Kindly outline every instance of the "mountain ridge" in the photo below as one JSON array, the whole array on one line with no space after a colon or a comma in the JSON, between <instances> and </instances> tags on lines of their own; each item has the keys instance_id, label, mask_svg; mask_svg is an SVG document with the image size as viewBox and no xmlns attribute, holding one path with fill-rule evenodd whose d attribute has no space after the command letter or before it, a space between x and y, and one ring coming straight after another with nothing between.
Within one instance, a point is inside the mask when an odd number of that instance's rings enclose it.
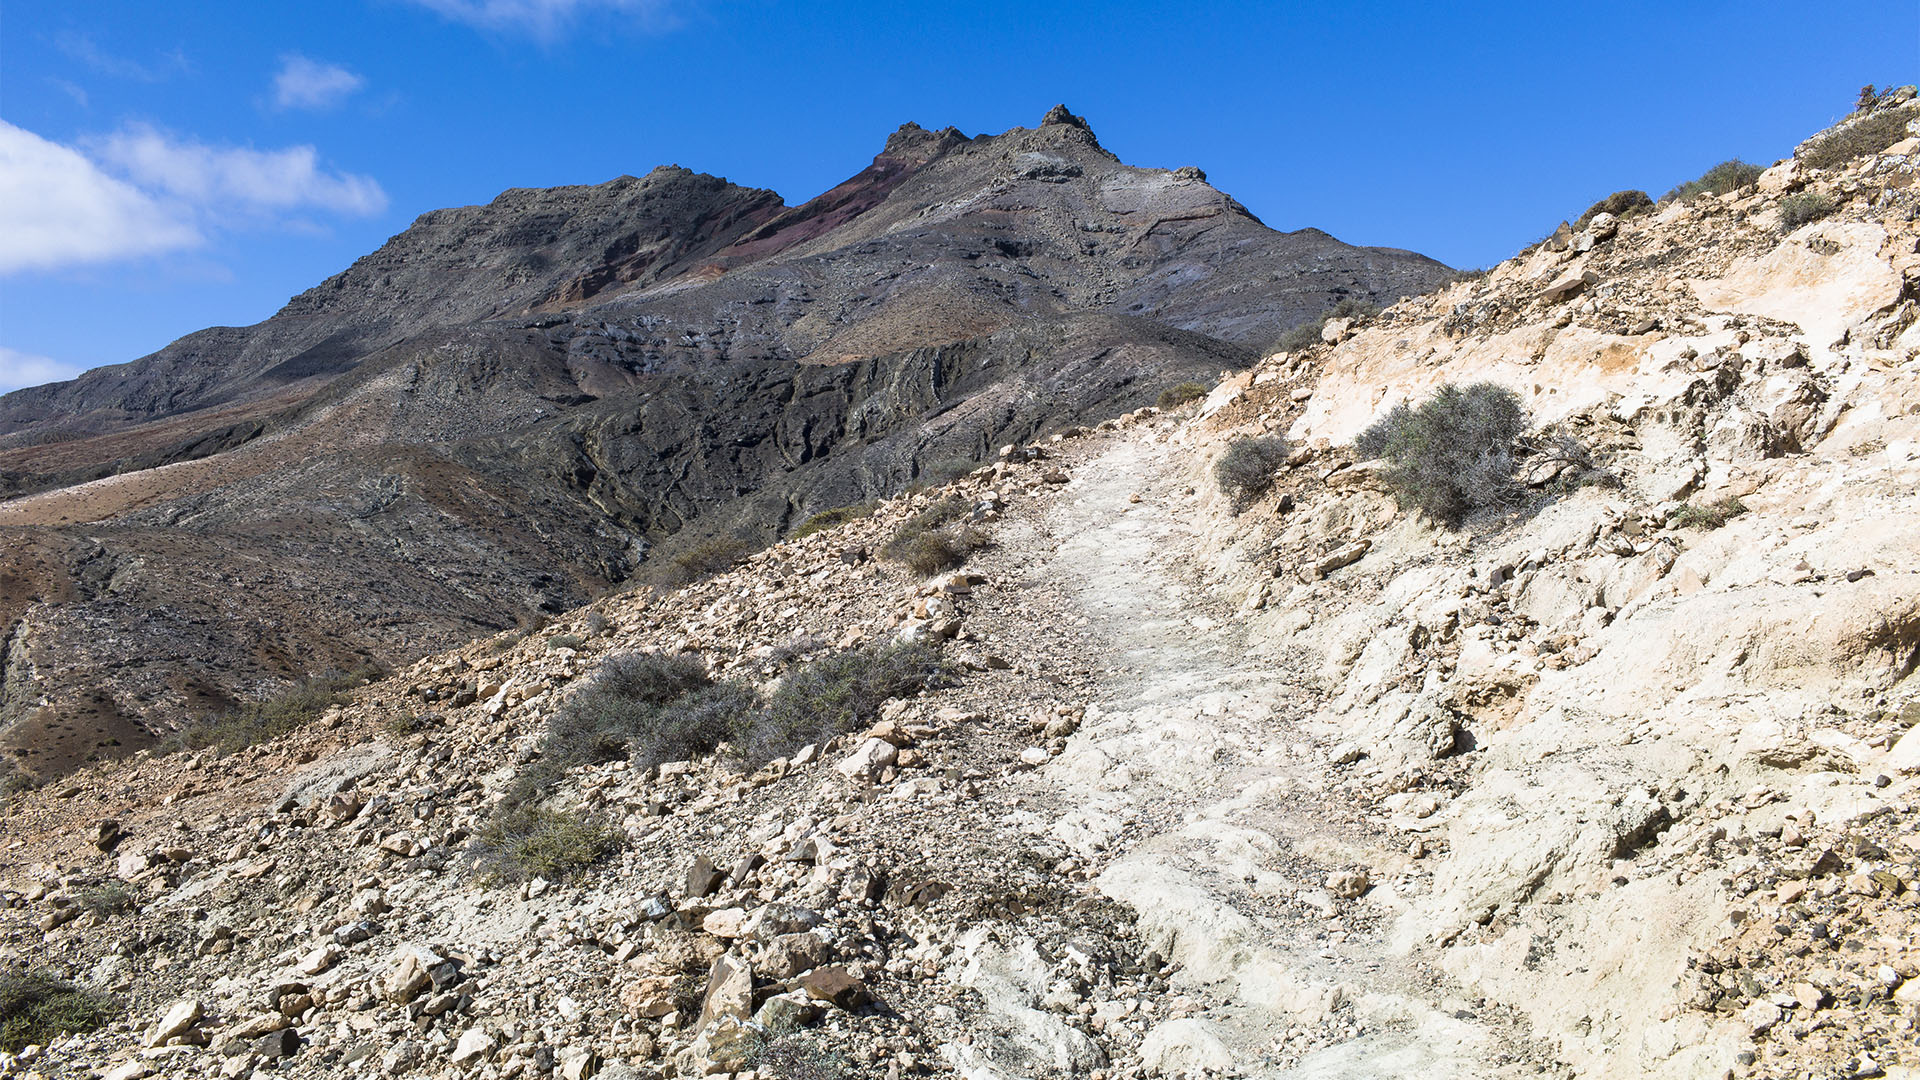
<instances>
[{"instance_id":1,"label":"mountain ridge","mask_svg":"<svg viewBox=\"0 0 1920 1080\"><path fill-rule=\"evenodd\" d=\"M0 742L34 754L55 729L70 732L49 762L127 747L124 731L94 747L68 718L113 715L159 736L188 717L246 699L315 667L394 661L573 606L707 541L762 545L814 511L863 501L1034 435L1136 408L1176 382L1210 381L1253 360L1257 347L1344 298L1379 302L1440 284L1451 271L1411 253L1349 247L1319 233L1274 233L1194 170L1135 169L1101 148L1087 123L1061 107L1039 126L977 137L904 125L848 180L793 208L776 195L670 165L596 185L510 190L481 206L435 210L254 327L205 329L135 362L0 399L0 525L21 549L58 554L33 562L4 629L11 657L0 683ZM309 642L294 612L352 609ZM76 594L61 579L113 566L106 592ZM380 599L332 599L372 583Z\"/></svg>"}]
</instances>

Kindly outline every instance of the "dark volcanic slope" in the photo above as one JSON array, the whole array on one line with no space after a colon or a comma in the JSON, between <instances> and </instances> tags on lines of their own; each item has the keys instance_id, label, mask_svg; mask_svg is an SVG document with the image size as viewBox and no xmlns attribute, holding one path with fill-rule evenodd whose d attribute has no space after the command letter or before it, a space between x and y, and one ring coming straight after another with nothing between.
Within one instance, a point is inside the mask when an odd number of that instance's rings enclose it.
<instances>
[{"instance_id":1,"label":"dark volcanic slope","mask_svg":"<svg viewBox=\"0 0 1920 1080\"><path fill-rule=\"evenodd\" d=\"M28 768L53 769L108 742L123 747L292 675L374 658L395 661L574 604L633 575L656 549L726 532L766 540L814 510L855 501L1004 443L1141 405L1169 384L1242 365L1283 330L1347 296L1382 301L1433 287L1449 271L1410 252L1348 247L1319 232L1275 233L1193 171L1122 166L1079 119L1057 108L1039 128L976 138L903 126L869 167L817 199L789 209L774 195L672 167L595 186L507 192L486 206L436 211L256 327L203 330L138 361L0 398L0 495L0 626L0 716L13 752Z\"/></svg>"}]
</instances>

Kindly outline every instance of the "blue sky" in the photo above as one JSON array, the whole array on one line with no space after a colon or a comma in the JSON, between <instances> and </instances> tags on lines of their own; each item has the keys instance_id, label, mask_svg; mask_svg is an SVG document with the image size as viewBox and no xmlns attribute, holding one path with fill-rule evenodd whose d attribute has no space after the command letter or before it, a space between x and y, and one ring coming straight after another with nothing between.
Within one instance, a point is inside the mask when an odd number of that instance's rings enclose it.
<instances>
[{"instance_id":1,"label":"blue sky","mask_svg":"<svg viewBox=\"0 0 1920 1080\"><path fill-rule=\"evenodd\" d=\"M201 326L251 324L435 207L484 202L506 187L591 183L673 162L802 201L859 170L902 121L987 133L1035 123L1057 101L1088 117L1103 143L1132 165L1196 166L1276 228L1320 227L1349 242L1409 247L1461 267L1493 264L1619 187L1660 191L1730 156L1768 164L1847 110L1861 83L1912 83L1920 66L1920 4L1900 3L1274 3L779 3L772 0L333 0L322 2L0 0L0 390L135 358Z\"/></svg>"}]
</instances>

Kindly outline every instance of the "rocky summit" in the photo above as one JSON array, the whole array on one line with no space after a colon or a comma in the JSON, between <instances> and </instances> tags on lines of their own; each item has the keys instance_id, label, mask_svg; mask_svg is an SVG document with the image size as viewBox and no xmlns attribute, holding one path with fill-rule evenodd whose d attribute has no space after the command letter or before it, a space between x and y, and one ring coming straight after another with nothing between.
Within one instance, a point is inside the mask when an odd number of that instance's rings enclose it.
<instances>
[{"instance_id":1,"label":"rocky summit","mask_svg":"<svg viewBox=\"0 0 1920 1080\"><path fill-rule=\"evenodd\" d=\"M486 206L436 211L255 327L204 329L134 362L0 397L1 743L23 773L52 776L87 758L148 746L186 721L259 697L303 676L399 664L509 626L533 624L640 576L758 548L818 511L853 504L979 464L994 448L1150 404L1167 387L1246 367L1283 332L1344 300L1384 303L1450 281L1446 267L1410 252L1347 246L1318 231L1274 232L1194 169L1129 168L1101 147L1086 121L1057 107L1039 127L977 137L904 125L862 172L802 205L673 166L591 187L508 191Z\"/></svg>"},{"instance_id":2,"label":"rocky summit","mask_svg":"<svg viewBox=\"0 0 1920 1080\"><path fill-rule=\"evenodd\" d=\"M1207 292L1208 273L1321 237L1274 237L1195 176L1120 168L1063 109L1041 128L982 140L904 130L871 169L809 211L762 202L682 276L649 276L677 255L625 247L598 272L527 279L538 308L384 345L316 389L276 392L239 345L217 411L264 434L193 458L24 497L17 506L124 505L111 520L37 528L47 581L81 581L55 610L92 611L138 568L63 561L53 538L139 535L249 536L238 500L299 486L241 463L326 430L341 444L303 483L365 532L305 530L342 553L483 490L479 462L537 439L480 432L535 371L593 397L514 431L575 434L581 462L672 414L693 424L751 346L867 419L873 439L795 465L789 493L904 479L942 432L1013 432L965 472L820 517L692 582L617 590L527 627L422 656L377 679L236 715L200 747L98 762L11 798L0 849L0 929L13 1009L0 1071L26 1077L819 1078L1920 1077L1920 112L1910 88L1881 95L1771 168L1722 168L1660 201L1621 192L1502 265L1372 311L1350 306L1274 351L1250 345L1285 323L1283 282ZM371 403L399 416L464 379L474 433L399 451ZM1045 396L1062 364L1093 379L1128 351L1141 394L1209 363L1208 383L1141 406L1119 385L1092 400ZM967 321L997 304L1029 314L955 343L880 355L876 319ZM149 423L95 384L63 389L92 433L35 446L137 446ZM916 365L975 388L878 419L885 373ZM911 245L975 251L967 266L902 258L898 278L854 286L845 266ZM991 244L1012 202L1065 207L1019 256ZM1115 277L1077 298L1065 283L1066 235ZM391 462L390 504L356 503L348 462ZM768 505L751 490L690 513L686 521ZM621 490L600 457L575 498ZM765 442L799 438L777 393ZM679 336L701 309L712 338ZM338 292L387 274L356 267ZM458 247L452 219L421 224ZM1108 219L1132 232L1064 231Z\"/></svg>"}]
</instances>

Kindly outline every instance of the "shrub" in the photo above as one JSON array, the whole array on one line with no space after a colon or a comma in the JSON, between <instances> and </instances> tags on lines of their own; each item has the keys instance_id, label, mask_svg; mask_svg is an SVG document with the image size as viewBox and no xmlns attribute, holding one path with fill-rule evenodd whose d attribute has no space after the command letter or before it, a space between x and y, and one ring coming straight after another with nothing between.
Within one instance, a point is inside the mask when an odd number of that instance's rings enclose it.
<instances>
[{"instance_id":1,"label":"shrub","mask_svg":"<svg viewBox=\"0 0 1920 1080\"><path fill-rule=\"evenodd\" d=\"M1275 351L1288 352L1297 352L1321 342L1323 329L1328 321L1340 318L1363 320L1378 314L1381 308L1377 305L1349 297L1339 301L1330 309L1314 319L1298 325L1287 332L1275 345Z\"/></svg>"},{"instance_id":2,"label":"shrub","mask_svg":"<svg viewBox=\"0 0 1920 1080\"><path fill-rule=\"evenodd\" d=\"M541 747L543 761L559 759L563 768L578 764L619 759L636 739L652 730L660 708L686 694L712 685L701 658L685 654L631 653L610 658L602 664L590 681L555 714Z\"/></svg>"},{"instance_id":3,"label":"shrub","mask_svg":"<svg viewBox=\"0 0 1920 1080\"><path fill-rule=\"evenodd\" d=\"M1402 506L1412 507L1445 524L1456 524L1475 511L1513 503L1520 493L1513 479L1515 445L1528 424L1527 414L1517 394L1492 382L1461 386L1448 384L1416 409L1402 403L1360 434L1353 446L1362 458L1384 458L1391 464L1384 478Z\"/></svg>"},{"instance_id":4,"label":"shrub","mask_svg":"<svg viewBox=\"0 0 1920 1080\"><path fill-rule=\"evenodd\" d=\"M1762 167L1734 159L1715 164L1698 178L1677 186L1665 194L1660 202L1690 201L1702 194L1722 195L1754 183L1763 171Z\"/></svg>"},{"instance_id":5,"label":"shrub","mask_svg":"<svg viewBox=\"0 0 1920 1080\"><path fill-rule=\"evenodd\" d=\"M133 911L136 905L134 894L129 888L117 881L80 891L75 898L77 906L99 919L104 920Z\"/></svg>"},{"instance_id":6,"label":"shrub","mask_svg":"<svg viewBox=\"0 0 1920 1080\"><path fill-rule=\"evenodd\" d=\"M791 538L802 538L871 515L877 504L870 501L857 504L835 507L812 514L791 531Z\"/></svg>"},{"instance_id":7,"label":"shrub","mask_svg":"<svg viewBox=\"0 0 1920 1080\"><path fill-rule=\"evenodd\" d=\"M1732 519L1746 512L1749 508L1736 496L1727 496L1712 502L1701 504L1689 503L1681 507L1673 516L1673 523L1678 527L1710 531L1724 526Z\"/></svg>"},{"instance_id":8,"label":"shrub","mask_svg":"<svg viewBox=\"0 0 1920 1080\"><path fill-rule=\"evenodd\" d=\"M1590 206L1571 226L1576 231L1582 230L1597 215L1604 212L1623 218L1642 212L1653 207L1654 202L1646 192L1632 189L1615 192Z\"/></svg>"},{"instance_id":9,"label":"shrub","mask_svg":"<svg viewBox=\"0 0 1920 1080\"><path fill-rule=\"evenodd\" d=\"M1799 156L1804 163L1815 168L1830 169L1841 167L1860 157L1879 153L1907 137L1908 123L1920 115L1920 107L1910 106L1878 111L1821 135L1810 141Z\"/></svg>"},{"instance_id":10,"label":"shrub","mask_svg":"<svg viewBox=\"0 0 1920 1080\"><path fill-rule=\"evenodd\" d=\"M1779 211L1780 222L1783 229L1792 230L1828 215L1836 208L1835 200L1823 194L1812 192L1801 192L1787 196L1781 200Z\"/></svg>"},{"instance_id":11,"label":"shrub","mask_svg":"<svg viewBox=\"0 0 1920 1080\"><path fill-rule=\"evenodd\" d=\"M1189 381L1167 388L1160 393L1156 402L1157 407L1163 410L1172 410L1205 396L1209 392L1201 384Z\"/></svg>"},{"instance_id":12,"label":"shrub","mask_svg":"<svg viewBox=\"0 0 1920 1080\"><path fill-rule=\"evenodd\" d=\"M163 744L163 749L174 752L216 747L223 756L287 734L317 719L326 709L345 700L344 690L378 677L381 669L373 665L364 665L348 672L336 671L300 680L287 690L257 702L248 703L217 715L193 721Z\"/></svg>"},{"instance_id":13,"label":"shrub","mask_svg":"<svg viewBox=\"0 0 1920 1080\"><path fill-rule=\"evenodd\" d=\"M17 1052L29 1045L45 1045L57 1037L93 1030L109 1021L119 1011L110 1000L80 990L69 983L42 972L15 971L0 974L0 1051Z\"/></svg>"},{"instance_id":14,"label":"shrub","mask_svg":"<svg viewBox=\"0 0 1920 1080\"><path fill-rule=\"evenodd\" d=\"M1237 509L1250 503L1271 488L1277 472L1284 464L1290 452L1284 439L1268 436L1237 438L1215 463L1213 470L1214 479L1220 491L1231 496Z\"/></svg>"},{"instance_id":15,"label":"shrub","mask_svg":"<svg viewBox=\"0 0 1920 1080\"><path fill-rule=\"evenodd\" d=\"M936 650L928 646L895 644L857 648L823 656L791 672L779 685L763 709L751 717L734 738L735 749L750 766L787 755L809 743L822 743L836 735L868 726L877 719L880 706L890 698L902 697L948 681L952 674Z\"/></svg>"},{"instance_id":16,"label":"shrub","mask_svg":"<svg viewBox=\"0 0 1920 1080\"><path fill-rule=\"evenodd\" d=\"M674 553L669 561L673 569L670 575L678 584L686 584L725 572L757 548L749 538L733 535L721 535L697 542Z\"/></svg>"},{"instance_id":17,"label":"shrub","mask_svg":"<svg viewBox=\"0 0 1920 1080\"><path fill-rule=\"evenodd\" d=\"M971 505L965 498L948 495L900 523L879 551L883 558L902 563L917 573L928 575L960 565L975 552L989 545L989 537L984 530L963 523L961 519L971 514Z\"/></svg>"},{"instance_id":18,"label":"shrub","mask_svg":"<svg viewBox=\"0 0 1920 1080\"><path fill-rule=\"evenodd\" d=\"M645 654L622 658L618 671L603 671L554 716L542 741L539 761L524 771L504 802L508 807L525 807L547 791L574 765L626 757L642 766L691 759L730 743L738 757L755 766L803 746L872 723L882 702L942 682L951 674L936 650L923 646L892 645L861 648L823 656L791 672L770 699L764 701L752 686L736 681L710 682L696 660Z\"/></svg>"},{"instance_id":19,"label":"shrub","mask_svg":"<svg viewBox=\"0 0 1920 1080\"><path fill-rule=\"evenodd\" d=\"M976 552L988 546L990 540L985 530L970 525L957 525L902 537L897 534L883 549L883 556L903 564L916 573L926 577L962 565Z\"/></svg>"},{"instance_id":20,"label":"shrub","mask_svg":"<svg viewBox=\"0 0 1920 1080\"><path fill-rule=\"evenodd\" d=\"M607 630L610 624L608 619L601 613L597 611L589 611L582 621L584 634L588 636L596 636Z\"/></svg>"},{"instance_id":21,"label":"shrub","mask_svg":"<svg viewBox=\"0 0 1920 1080\"><path fill-rule=\"evenodd\" d=\"M471 852L484 879L491 883L515 882L537 877L556 882L572 878L620 849L624 842L623 833L599 818L522 805L497 812L476 837Z\"/></svg>"},{"instance_id":22,"label":"shrub","mask_svg":"<svg viewBox=\"0 0 1920 1080\"><path fill-rule=\"evenodd\" d=\"M579 650L584 644L584 638L575 634L559 634L546 639L546 644L549 649L558 649L565 648Z\"/></svg>"}]
</instances>

